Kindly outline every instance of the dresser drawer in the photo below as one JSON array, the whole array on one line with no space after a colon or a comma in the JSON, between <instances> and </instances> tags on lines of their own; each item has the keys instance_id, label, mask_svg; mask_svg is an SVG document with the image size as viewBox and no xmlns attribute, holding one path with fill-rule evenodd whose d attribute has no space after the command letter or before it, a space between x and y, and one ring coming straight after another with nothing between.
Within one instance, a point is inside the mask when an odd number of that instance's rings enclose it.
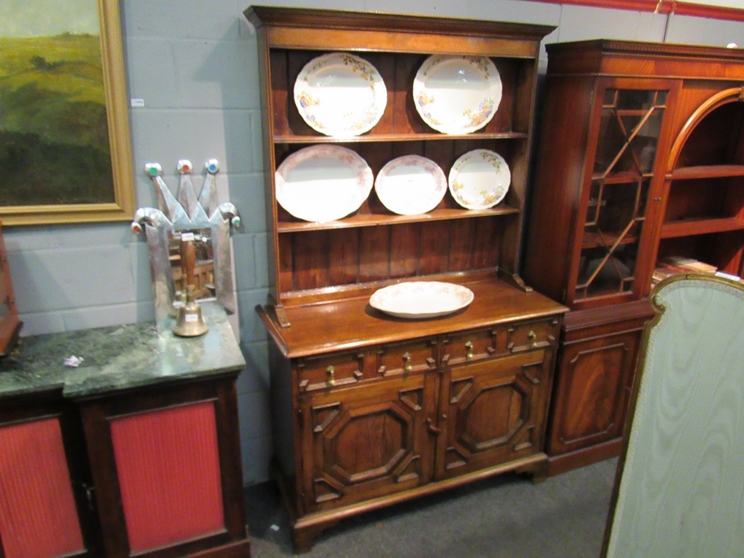
<instances>
[{"instance_id":1,"label":"dresser drawer","mask_svg":"<svg viewBox=\"0 0 744 558\"><path fill-rule=\"evenodd\" d=\"M436 357L437 343L434 338L397 343L383 344L376 349L376 364L375 368L378 375L387 376L425 372L436 369L437 362Z\"/></svg>"},{"instance_id":2,"label":"dresser drawer","mask_svg":"<svg viewBox=\"0 0 744 558\"><path fill-rule=\"evenodd\" d=\"M486 328L488 329L472 330L455 334L446 337L442 349L442 364L452 366L468 362L476 361L491 357L497 352L498 346L498 330L494 328Z\"/></svg>"},{"instance_id":3,"label":"dresser drawer","mask_svg":"<svg viewBox=\"0 0 744 558\"><path fill-rule=\"evenodd\" d=\"M364 378L365 353L361 351L352 351L350 352L301 358L296 363L298 375L300 393L332 388L338 386L344 386L356 383Z\"/></svg>"},{"instance_id":4,"label":"dresser drawer","mask_svg":"<svg viewBox=\"0 0 744 558\"><path fill-rule=\"evenodd\" d=\"M514 353L549 347L556 342L558 321L553 319L548 320L517 324L507 327L506 336L506 347L509 352Z\"/></svg>"}]
</instances>

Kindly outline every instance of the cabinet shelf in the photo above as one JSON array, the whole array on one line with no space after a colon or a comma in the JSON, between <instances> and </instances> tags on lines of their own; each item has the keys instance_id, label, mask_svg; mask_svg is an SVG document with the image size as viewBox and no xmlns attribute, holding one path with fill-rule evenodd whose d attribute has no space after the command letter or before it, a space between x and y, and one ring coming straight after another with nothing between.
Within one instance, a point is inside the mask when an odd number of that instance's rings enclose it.
<instances>
[{"instance_id":1,"label":"cabinet shelf","mask_svg":"<svg viewBox=\"0 0 744 558\"><path fill-rule=\"evenodd\" d=\"M661 234L662 239L723 232L740 230L744 230L744 220L736 218L721 218L717 219L687 219L676 222L665 223L662 227Z\"/></svg>"},{"instance_id":2,"label":"cabinet shelf","mask_svg":"<svg viewBox=\"0 0 744 558\"><path fill-rule=\"evenodd\" d=\"M694 179L717 178L744 176L744 165L705 165L703 166L694 166L677 168L671 173L671 180L685 180Z\"/></svg>"},{"instance_id":3,"label":"cabinet shelf","mask_svg":"<svg viewBox=\"0 0 744 558\"><path fill-rule=\"evenodd\" d=\"M306 135L277 135L274 139L274 144L323 144L328 143L332 144L345 143L373 143L377 142L384 143L396 142L429 141L474 140L528 139L528 134L519 132L489 133L476 133L466 135L450 135L438 133L392 134L374 134L358 136L347 138L337 138L328 136Z\"/></svg>"},{"instance_id":4,"label":"cabinet shelf","mask_svg":"<svg viewBox=\"0 0 744 558\"><path fill-rule=\"evenodd\" d=\"M623 171L621 172L614 172L605 176L601 173L594 173L592 176L592 181L595 182L602 181L607 184L620 184L624 183L633 184L637 183L640 179L650 179L653 175L649 173L641 174L637 172L629 171Z\"/></svg>"},{"instance_id":5,"label":"cabinet shelf","mask_svg":"<svg viewBox=\"0 0 744 558\"><path fill-rule=\"evenodd\" d=\"M425 214L417 215L358 215L335 221L323 223L303 222L277 222L277 233L287 233L307 231L330 230L347 228L370 227L378 226L441 221L486 217L492 217L500 215L512 215L521 213L518 209L503 204L493 208L482 210L450 209L437 209Z\"/></svg>"},{"instance_id":6,"label":"cabinet shelf","mask_svg":"<svg viewBox=\"0 0 744 558\"><path fill-rule=\"evenodd\" d=\"M613 246L617 241L620 236L620 233L606 232L602 235L606 241L603 242L599 234L595 232L585 232L582 244L582 249L589 249L593 248ZM638 237L634 235L626 235L620 242L620 244L633 244L638 242Z\"/></svg>"}]
</instances>

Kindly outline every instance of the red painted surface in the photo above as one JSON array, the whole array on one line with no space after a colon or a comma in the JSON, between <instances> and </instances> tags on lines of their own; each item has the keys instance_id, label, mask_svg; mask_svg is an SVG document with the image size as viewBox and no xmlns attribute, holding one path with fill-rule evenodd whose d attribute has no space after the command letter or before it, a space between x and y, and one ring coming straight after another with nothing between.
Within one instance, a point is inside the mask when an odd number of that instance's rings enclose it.
<instances>
[{"instance_id":1,"label":"red painted surface","mask_svg":"<svg viewBox=\"0 0 744 558\"><path fill-rule=\"evenodd\" d=\"M198 537L224 529L224 517L214 404L207 402L147 412L111 420L111 432L130 549L134 552L160 547Z\"/></svg>"},{"instance_id":2,"label":"red painted surface","mask_svg":"<svg viewBox=\"0 0 744 558\"><path fill-rule=\"evenodd\" d=\"M59 556L83 550L84 546L72 491L69 472L66 461L59 422L52 418L0 427L0 535L5 558L45 558Z\"/></svg>"},{"instance_id":3,"label":"red painted surface","mask_svg":"<svg viewBox=\"0 0 744 558\"><path fill-rule=\"evenodd\" d=\"M700 4L692 0L568 0L531 0L540 2L588 6L609 9L621 9L635 11L655 12L664 14L673 13L677 15L681 15L735 21L744 21L744 9Z\"/></svg>"}]
</instances>

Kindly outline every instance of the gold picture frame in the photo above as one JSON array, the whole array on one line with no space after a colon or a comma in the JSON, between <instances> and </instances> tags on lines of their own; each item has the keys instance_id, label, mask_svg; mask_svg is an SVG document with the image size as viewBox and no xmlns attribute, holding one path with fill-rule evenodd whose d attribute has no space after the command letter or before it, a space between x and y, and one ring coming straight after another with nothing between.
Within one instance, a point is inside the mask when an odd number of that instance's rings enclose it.
<instances>
[{"instance_id":1,"label":"gold picture frame","mask_svg":"<svg viewBox=\"0 0 744 558\"><path fill-rule=\"evenodd\" d=\"M40 203L36 203L36 190L12 174L20 166L14 162L23 158L8 152L14 147L38 150L26 158L46 163L44 148L37 147L44 141L18 130L14 134L34 147L14 145L15 136L9 140L9 146L0 145L0 190L6 190L0 199L0 220L5 226L120 221L132 220L135 207L135 190L120 14L118 0L96 0L100 49L100 73L88 69L80 70L80 61L55 61L38 54L29 57L30 51L22 53L25 57L15 56L26 64L33 64L32 70L44 78L54 72L63 73L65 64L79 74L84 71L96 88L97 98L86 105L95 109L90 111L68 109L63 121L73 130L89 124L84 119L91 120L90 112L95 112L98 126L86 140L88 145L70 147L67 155L66 146L53 145L55 161L49 164L49 176L70 185L70 191L78 187L98 190L83 201L58 195L51 184ZM74 160L84 147L89 153L95 151L94 163L87 168L88 160ZM65 33L55 38L70 41L81 39L81 35ZM30 172L39 183L44 183L37 166ZM68 164L76 166L68 176L61 167ZM105 179L92 186L94 172ZM32 87L34 92L42 90L35 84L24 84L20 87ZM105 107L101 107L100 86L102 82ZM22 204L12 198L15 187L17 199L22 199ZM95 35L87 34L87 41L96 40ZM93 53L93 65L97 69L97 61ZM0 124L0 132L9 133ZM78 117L78 124L70 121ZM18 189L24 187L25 191L18 193ZM40 111L34 110L37 119ZM110 177L107 171L110 160ZM56 198L51 201L51 191ZM0 111L3 105L0 96ZM6 165L3 169L3 154ZM16 91L16 98L22 95Z\"/></svg>"}]
</instances>

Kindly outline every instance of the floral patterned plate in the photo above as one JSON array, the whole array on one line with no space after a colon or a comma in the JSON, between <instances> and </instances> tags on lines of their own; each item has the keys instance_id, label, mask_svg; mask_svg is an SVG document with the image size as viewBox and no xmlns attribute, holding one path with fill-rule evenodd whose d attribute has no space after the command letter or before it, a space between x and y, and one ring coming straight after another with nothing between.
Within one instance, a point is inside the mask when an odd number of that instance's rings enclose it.
<instances>
[{"instance_id":1,"label":"floral patterned plate","mask_svg":"<svg viewBox=\"0 0 744 558\"><path fill-rule=\"evenodd\" d=\"M370 297L369 302L371 306L387 314L397 317L419 319L437 317L453 313L468 306L474 300L474 295L471 290L463 286L451 283L432 281L412 281L400 283L379 289Z\"/></svg>"},{"instance_id":2,"label":"floral patterned plate","mask_svg":"<svg viewBox=\"0 0 744 558\"><path fill-rule=\"evenodd\" d=\"M508 165L501 155L492 151L484 149L476 149L465 154L456 160L449 173L449 189L456 202L461 206L467 209L488 209L500 203L504 198L509 188L511 179L511 173Z\"/></svg>"},{"instance_id":3,"label":"floral patterned plate","mask_svg":"<svg viewBox=\"0 0 744 558\"><path fill-rule=\"evenodd\" d=\"M326 222L340 219L357 210L367 198L373 186L373 173L365 160L352 150L337 145L314 145L300 150L292 154L283 161L275 173L276 199L281 206L294 217L311 222Z\"/></svg>"},{"instance_id":4,"label":"floral patterned plate","mask_svg":"<svg viewBox=\"0 0 744 558\"><path fill-rule=\"evenodd\" d=\"M437 206L444 196L447 190L447 179L439 165L427 158L416 155L406 155L394 159L383 166L375 180L374 188L382 204L392 212L402 215L415 215L429 212Z\"/></svg>"},{"instance_id":5,"label":"floral patterned plate","mask_svg":"<svg viewBox=\"0 0 744 558\"><path fill-rule=\"evenodd\" d=\"M326 135L340 138L357 136L370 130L378 123L384 112L387 101L387 91L382 78L375 67L365 60L349 53L335 52L316 57L303 67L294 84L294 100L301 116L314 130Z\"/></svg>"},{"instance_id":6,"label":"floral patterned plate","mask_svg":"<svg viewBox=\"0 0 744 558\"><path fill-rule=\"evenodd\" d=\"M416 109L424 121L433 129L446 134L454 135L469 134L485 126L495 115L502 97L502 83L499 73L490 58L473 56L433 55L428 58L418 71L413 84L413 95Z\"/></svg>"}]
</instances>

